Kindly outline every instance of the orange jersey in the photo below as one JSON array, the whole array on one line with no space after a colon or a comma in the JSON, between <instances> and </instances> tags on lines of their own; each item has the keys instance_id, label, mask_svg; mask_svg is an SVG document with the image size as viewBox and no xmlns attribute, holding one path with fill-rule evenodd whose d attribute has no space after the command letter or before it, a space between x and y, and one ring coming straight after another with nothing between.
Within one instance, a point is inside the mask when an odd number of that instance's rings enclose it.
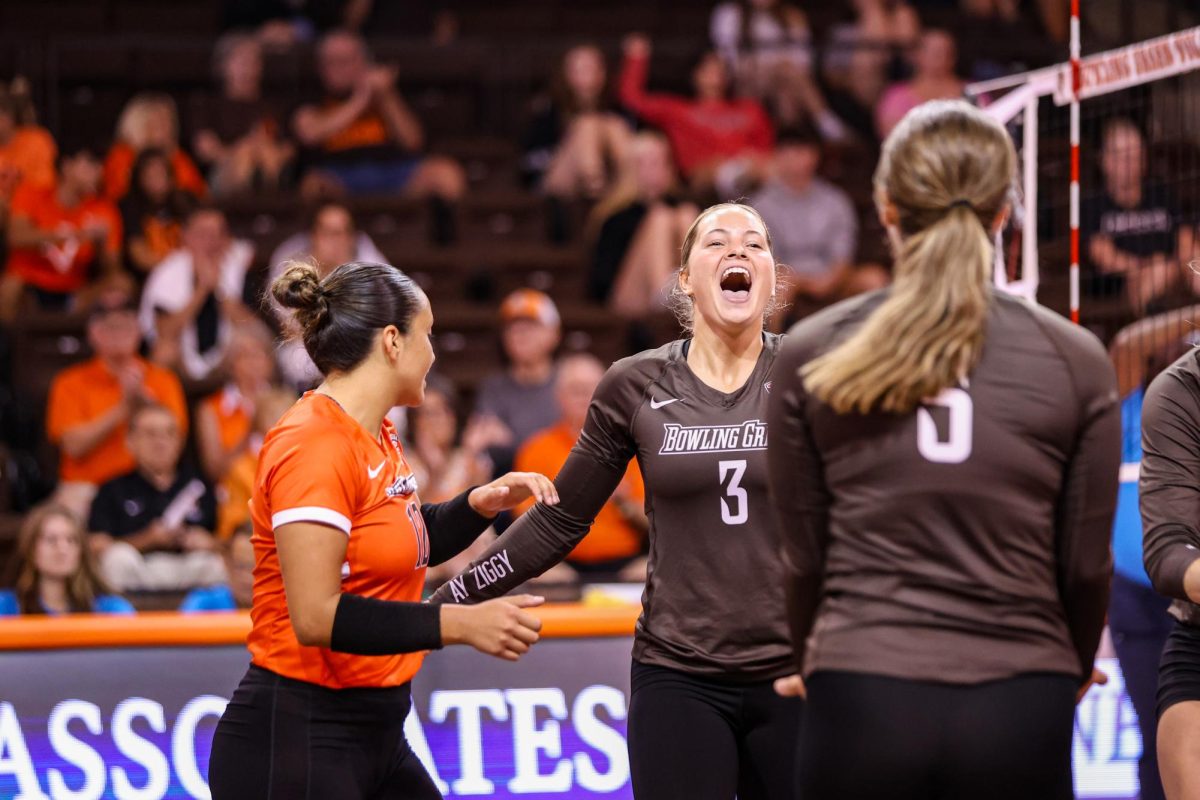
<instances>
[{"instance_id":1,"label":"orange jersey","mask_svg":"<svg viewBox=\"0 0 1200 800\"><path fill-rule=\"evenodd\" d=\"M278 674L331 688L396 686L408 682L420 668L424 652L370 657L299 645L290 619L274 532L280 526L296 522L315 522L335 528L348 536L346 559L342 567L342 592L383 600L420 602L429 553L428 540L412 471L405 459L394 426L385 419L379 437L372 437L329 396L312 392L305 394L266 436L260 455L250 507L256 560L249 646L253 662Z\"/></svg>"},{"instance_id":2,"label":"orange jersey","mask_svg":"<svg viewBox=\"0 0 1200 800\"><path fill-rule=\"evenodd\" d=\"M642 534L623 517L614 499L609 499L598 513L588 534L566 558L570 561L592 563L636 556L641 552ZM560 424L533 436L521 447L516 456L514 466L517 471L535 472L554 477L566 461L576 439L566 427ZM625 493L625 499L642 504L646 494L637 461L633 460L629 465L616 494ZM530 499L518 507L518 512L522 513L532 507L534 501Z\"/></svg>"},{"instance_id":3,"label":"orange jersey","mask_svg":"<svg viewBox=\"0 0 1200 800\"><path fill-rule=\"evenodd\" d=\"M120 215L111 202L98 197L88 197L70 209L60 204L55 188L41 188L28 184L23 184L17 188L11 203L11 216L25 218L40 231L66 230L78 232L90 225L102 223L108 226L103 248L112 257L119 256L122 239L122 223ZM8 268L27 282L46 291L67 293L81 289L86 284L88 268L97 255L95 242L83 236L74 236L62 241L33 248L11 248Z\"/></svg>"},{"instance_id":4,"label":"orange jersey","mask_svg":"<svg viewBox=\"0 0 1200 800\"><path fill-rule=\"evenodd\" d=\"M124 398L120 381L98 357L69 368L56 375L52 384L47 408L47 431L50 442L58 444L67 430L78 425L93 421L114 408ZM76 459L62 452L59 462L60 480L100 484L133 470L136 463L126 444L127 424L122 423L88 453ZM174 413L182 434L186 435L188 420L186 402L180 382L173 372L139 359L139 363L144 371L143 391L152 400L167 407Z\"/></svg>"},{"instance_id":5,"label":"orange jersey","mask_svg":"<svg viewBox=\"0 0 1200 800\"><path fill-rule=\"evenodd\" d=\"M56 182L55 163L57 148L53 137L43 128L36 126L24 126L17 129L8 143L0 146L0 197L11 197L17 186L24 185L39 189L52 188Z\"/></svg>"}]
</instances>

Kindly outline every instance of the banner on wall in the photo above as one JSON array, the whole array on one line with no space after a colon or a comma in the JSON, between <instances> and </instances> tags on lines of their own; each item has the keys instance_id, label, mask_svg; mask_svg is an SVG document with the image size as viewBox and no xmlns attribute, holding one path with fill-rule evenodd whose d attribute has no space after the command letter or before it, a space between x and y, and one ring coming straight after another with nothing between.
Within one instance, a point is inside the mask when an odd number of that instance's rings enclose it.
<instances>
[{"instance_id":1,"label":"banner on wall","mask_svg":"<svg viewBox=\"0 0 1200 800\"><path fill-rule=\"evenodd\" d=\"M242 646L9 652L0 655L0 800L208 798L206 776L211 739L218 717L246 667L248 655ZM406 722L407 737L447 797L546 798L632 798L625 742L630 642L625 638L546 640L515 666L459 647L431 654L414 685L414 712ZM1076 784L1079 798L1133 798L1137 794L1136 761L1141 745L1134 714L1114 659L1098 665L1112 677L1107 686L1094 688L1078 710L1074 745Z\"/></svg>"}]
</instances>

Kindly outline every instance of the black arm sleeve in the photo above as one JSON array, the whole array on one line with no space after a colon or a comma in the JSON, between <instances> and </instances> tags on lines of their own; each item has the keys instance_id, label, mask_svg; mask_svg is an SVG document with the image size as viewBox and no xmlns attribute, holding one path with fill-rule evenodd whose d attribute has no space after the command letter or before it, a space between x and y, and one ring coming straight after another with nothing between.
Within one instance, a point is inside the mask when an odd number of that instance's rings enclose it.
<instances>
[{"instance_id":1,"label":"black arm sleeve","mask_svg":"<svg viewBox=\"0 0 1200 800\"><path fill-rule=\"evenodd\" d=\"M1111 535L1118 485L1121 439L1121 422L1114 370L1097 341L1095 347L1072 358L1081 406L1082 422L1073 452L1067 464L1059 501L1057 525L1057 581L1069 631L1080 664L1081 678L1086 679L1091 675L1105 620L1112 572Z\"/></svg>"},{"instance_id":2,"label":"black arm sleeve","mask_svg":"<svg viewBox=\"0 0 1200 800\"><path fill-rule=\"evenodd\" d=\"M1151 384L1144 399L1142 424L1143 450L1139 489L1144 541L1144 565L1155 589L1162 594L1180 600L1191 601L1185 592L1184 577L1187 570L1200 556L1200 426L1200 397L1194 377L1179 367L1197 356L1189 352L1174 366L1160 374Z\"/></svg>"},{"instance_id":3,"label":"black arm sleeve","mask_svg":"<svg viewBox=\"0 0 1200 800\"><path fill-rule=\"evenodd\" d=\"M336 611L331 635L330 650L359 655L389 655L442 648L440 610L437 606L421 603L387 601L346 593L342 593Z\"/></svg>"},{"instance_id":4,"label":"black arm sleeve","mask_svg":"<svg viewBox=\"0 0 1200 800\"><path fill-rule=\"evenodd\" d=\"M784 342L774 368L776 390L771 395L768 413L768 428L771 432L768 448L770 490L782 540L781 554L785 567L785 589L789 623L797 668L802 671L807 642L821 597L826 550L829 542L829 511L831 496L825 484L823 467L806 414L807 397L799 371L809 357L804 342L789 336Z\"/></svg>"},{"instance_id":5,"label":"black arm sleeve","mask_svg":"<svg viewBox=\"0 0 1200 800\"><path fill-rule=\"evenodd\" d=\"M560 502L554 506L539 504L523 515L465 571L442 586L430 598L431 602L475 603L503 595L528 580L538 576L563 559L588 532L597 514L619 484L634 452L631 431L631 419L637 396L618 364L611 368L595 392L584 428L579 439L555 480Z\"/></svg>"},{"instance_id":6,"label":"black arm sleeve","mask_svg":"<svg viewBox=\"0 0 1200 800\"><path fill-rule=\"evenodd\" d=\"M470 492L477 487L472 487L450 500L439 504L422 504L421 511L430 539L430 566L436 566L458 555L479 537L493 521L495 517L485 517L477 513L470 505L468 499Z\"/></svg>"}]
</instances>

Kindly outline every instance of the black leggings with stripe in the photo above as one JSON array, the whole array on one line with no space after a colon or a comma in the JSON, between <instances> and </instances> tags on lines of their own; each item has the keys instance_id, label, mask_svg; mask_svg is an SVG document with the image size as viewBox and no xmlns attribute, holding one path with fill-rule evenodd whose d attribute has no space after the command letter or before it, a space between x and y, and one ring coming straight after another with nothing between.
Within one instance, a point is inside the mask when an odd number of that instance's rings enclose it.
<instances>
[{"instance_id":1,"label":"black leggings with stripe","mask_svg":"<svg viewBox=\"0 0 1200 800\"><path fill-rule=\"evenodd\" d=\"M335 690L288 678L252 665L234 694L216 729L210 758L209 781L213 800L439 800L443 797L404 737L403 726L411 706L410 686Z\"/></svg>"}]
</instances>

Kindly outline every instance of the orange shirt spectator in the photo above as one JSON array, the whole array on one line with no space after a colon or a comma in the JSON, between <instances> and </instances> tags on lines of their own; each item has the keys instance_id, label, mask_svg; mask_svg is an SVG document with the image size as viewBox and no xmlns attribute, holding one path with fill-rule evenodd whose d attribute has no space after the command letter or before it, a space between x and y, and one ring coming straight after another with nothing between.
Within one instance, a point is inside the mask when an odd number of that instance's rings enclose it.
<instances>
[{"instance_id":1,"label":"orange shirt spectator","mask_svg":"<svg viewBox=\"0 0 1200 800\"><path fill-rule=\"evenodd\" d=\"M21 218L37 232L40 243L33 246L19 246L17 237L13 238L8 268L27 283L48 292L71 293L83 288L89 277L89 269L99 254L113 263L120 257L122 243L122 224L120 214L111 202L96 196L80 196L75 203L63 202L68 193L61 188L42 188L26 183L18 188L11 202L11 214L14 219Z\"/></svg>"},{"instance_id":2,"label":"orange shirt spectator","mask_svg":"<svg viewBox=\"0 0 1200 800\"><path fill-rule=\"evenodd\" d=\"M10 199L18 185L26 184L39 188L50 188L55 182L55 161L57 149L54 139L45 129L35 124L36 114L29 96L29 85L21 79L15 79L7 86L0 84L0 201Z\"/></svg>"},{"instance_id":3,"label":"orange shirt spectator","mask_svg":"<svg viewBox=\"0 0 1200 800\"><path fill-rule=\"evenodd\" d=\"M251 430L253 409L253 399L242 394L234 384L229 384L203 400L201 407L211 414L223 448L230 450L245 442Z\"/></svg>"},{"instance_id":4,"label":"orange shirt spectator","mask_svg":"<svg viewBox=\"0 0 1200 800\"><path fill-rule=\"evenodd\" d=\"M631 461L624 478L614 495L603 507L597 516L589 533L567 557L568 562L595 563L635 557L641 552L643 533L628 521L620 506L624 503L633 503L640 507L644 504L645 492L642 477L636 461ZM515 462L515 470L536 472L550 476L556 475L568 457L577 437L565 424L559 424L531 438L518 452ZM533 506L531 499L517 508L522 513Z\"/></svg>"},{"instance_id":5,"label":"orange shirt spectator","mask_svg":"<svg viewBox=\"0 0 1200 800\"><path fill-rule=\"evenodd\" d=\"M110 150L104 162L104 183L106 196L113 200L118 200L126 194L129 188L132 171L137 154L133 147L123 142L117 142ZM181 150L175 149L170 155L170 162L175 174L177 188L203 198L207 194L207 185L200 171L193 161Z\"/></svg>"},{"instance_id":6,"label":"orange shirt spectator","mask_svg":"<svg viewBox=\"0 0 1200 800\"><path fill-rule=\"evenodd\" d=\"M0 141L0 194L10 196L17 186L30 186L36 188L49 188L55 184L54 162L57 154L57 146L49 132L38 126L21 126L5 141Z\"/></svg>"},{"instance_id":7,"label":"orange shirt spectator","mask_svg":"<svg viewBox=\"0 0 1200 800\"><path fill-rule=\"evenodd\" d=\"M174 172L177 188L203 198L207 195L207 186L197 166L179 147L177 111L173 99L168 95L157 93L143 93L132 98L123 110L117 126L116 140L104 163L104 184L106 196L113 200L120 200L129 189L136 156L146 149L157 148L167 154Z\"/></svg>"},{"instance_id":8,"label":"orange shirt spectator","mask_svg":"<svg viewBox=\"0 0 1200 800\"><path fill-rule=\"evenodd\" d=\"M69 428L97 419L115 408L125 400L121 380L100 357L65 370L56 377L52 385L47 412L47 432L51 443L60 444L64 434ZM126 423L122 422L87 454L75 457L63 452L60 459L60 480L99 484L133 470L136 464L126 445ZM188 418L185 399L178 379L172 372L135 357L131 363L143 373L142 391L147 400L164 405L173 411L182 430L186 430Z\"/></svg>"},{"instance_id":9,"label":"orange shirt spectator","mask_svg":"<svg viewBox=\"0 0 1200 800\"><path fill-rule=\"evenodd\" d=\"M255 407L252 423L253 431L250 435L246 448L231 464L218 485L217 495L219 501L216 534L218 540L223 541L231 538L235 530L250 521L249 503L253 495L254 485L263 438L296 401L295 395L284 389L274 389L266 392L260 397Z\"/></svg>"}]
</instances>

